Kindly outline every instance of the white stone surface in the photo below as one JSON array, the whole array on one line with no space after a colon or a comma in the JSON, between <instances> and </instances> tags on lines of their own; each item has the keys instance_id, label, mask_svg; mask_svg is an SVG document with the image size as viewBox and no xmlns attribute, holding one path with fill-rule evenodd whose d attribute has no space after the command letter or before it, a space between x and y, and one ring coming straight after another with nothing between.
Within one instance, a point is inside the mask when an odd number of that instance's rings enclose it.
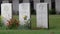
<instances>
[{"instance_id":1,"label":"white stone surface","mask_svg":"<svg viewBox=\"0 0 60 34\"><path fill-rule=\"evenodd\" d=\"M34 2L34 8L36 11L36 3L40 3L40 0L33 0Z\"/></svg>"},{"instance_id":2,"label":"white stone surface","mask_svg":"<svg viewBox=\"0 0 60 34\"><path fill-rule=\"evenodd\" d=\"M48 7L47 3L37 3L36 5L36 9L37 17L36 15L37 19L37 27L40 28L48 28L48 10L47 5Z\"/></svg>"},{"instance_id":3,"label":"white stone surface","mask_svg":"<svg viewBox=\"0 0 60 34\"><path fill-rule=\"evenodd\" d=\"M13 6L12 4L13 8L12 6L13 10L13 13L17 15L17 14L19 10L19 0L12 0L13 4L12 2Z\"/></svg>"},{"instance_id":4,"label":"white stone surface","mask_svg":"<svg viewBox=\"0 0 60 34\"><path fill-rule=\"evenodd\" d=\"M60 0L55 0L55 6L57 15L58 14L60 14Z\"/></svg>"},{"instance_id":5,"label":"white stone surface","mask_svg":"<svg viewBox=\"0 0 60 34\"><path fill-rule=\"evenodd\" d=\"M44 0L44 3L48 3L49 5L49 9L50 11L52 7L51 4L51 0Z\"/></svg>"},{"instance_id":6,"label":"white stone surface","mask_svg":"<svg viewBox=\"0 0 60 34\"><path fill-rule=\"evenodd\" d=\"M1 15L4 23L6 24L7 22L8 19L9 21L12 17L12 4L10 3L2 3L1 6Z\"/></svg>"},{"instance_id":7,"label":"white stone surface","mask_svg":"<svg viewBox=\"0 0 60 34\"><path fill-rule=\"evenodd\" d=\"M24 25L25 23L23 16L27 15L25 16L27 16L27 20L31 19L30 18L30 3L23 3L19 4L19 15L20 25Z\"/></svg>"},{"instance_id":8,"label":"white stone surface","mask_svg":"<svg viewBox=\"0 0 60 34\"><path fill-rule=\"evenodd\" d=\"M23 0L23 3L29 3L30 0Z\"/></svg>"}]
</instances>

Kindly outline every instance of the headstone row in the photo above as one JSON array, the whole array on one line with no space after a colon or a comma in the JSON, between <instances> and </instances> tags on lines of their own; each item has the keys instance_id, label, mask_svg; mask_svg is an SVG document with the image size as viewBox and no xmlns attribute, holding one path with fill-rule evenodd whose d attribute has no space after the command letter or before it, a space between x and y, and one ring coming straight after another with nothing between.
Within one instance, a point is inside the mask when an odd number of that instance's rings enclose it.
<instances>
[{"instance_id":1,"label":"headstone row","mask_svg":"<svg viewBox=\"0 0 60 34\"><path fill-rule=\"evenodd\" d=\"M46 3L37 3L36 6L36 11L37 17L36 15L37 20L37 24L36 22L38 28L48 28L48 12L47 14L48 10L48 6L47 8L48 4ZM22 3L20 4L19 5L19 17L20 25L25 25L28 20L29 22L30 23L29 19L30 21L30 3ZM10 3L2 3L1 6L1 16L3 16L3 22L6 23L7 23L7 20L10 20L12 17L12 4Z\"/></svg>"}]
</instances>

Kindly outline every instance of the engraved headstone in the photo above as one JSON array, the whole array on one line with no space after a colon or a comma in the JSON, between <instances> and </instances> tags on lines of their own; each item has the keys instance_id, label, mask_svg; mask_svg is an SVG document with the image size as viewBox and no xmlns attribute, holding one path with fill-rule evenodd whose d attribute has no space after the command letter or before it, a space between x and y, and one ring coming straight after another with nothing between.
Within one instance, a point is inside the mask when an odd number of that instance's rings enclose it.
<instances>
[{"instance_id":1,"label":"engraved headstone","mask_svg":"<svg viewBox=\"0 0 60 34\"><path fill-rule=\"evenodd\" d=\"M26 24L25 21L27 21L30 19L30 3L23 3L19 4L19 15L20 25L22 25ZM25 19L26 17L26 20Z\"/></svg>"},{"instance_id":2,"label":"engraved headstone","mask_svg":"<svg viewBox=\"0 0 60 34\"><path fill-rule=\"evenodd\" d=\"M8 20L10 20L12 17L12 4L10 3L2 3L1 6L1 14L3 22L4 23L6 24Z\"/></svg>"},{"instance_id":3,"label":"engraved headstone","mask_svg":"<svg viewBox=\"0 0 60 34\"><path fill-rule=\"evenodd\" d=\"M47 9L48 4L46 3L37 3L36 5L36 9L37 17L36 15L37 19L37 27L40 28L48 28L48 7Z\"/></svg>"}]
</instances>

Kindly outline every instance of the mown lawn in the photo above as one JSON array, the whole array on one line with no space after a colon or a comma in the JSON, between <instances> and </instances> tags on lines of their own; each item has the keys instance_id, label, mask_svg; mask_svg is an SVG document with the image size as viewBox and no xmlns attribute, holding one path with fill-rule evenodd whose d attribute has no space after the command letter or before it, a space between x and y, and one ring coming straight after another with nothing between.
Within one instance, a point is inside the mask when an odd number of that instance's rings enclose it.
<instances>
[{"instance_id":1,"label":"mown lawn","mask_svg":"<svg viewBox=\"0 0 60 34\"><path fill-rule=\"evenodd\" d=\"M0 30L0 34L60 34L60 15L49 15L49 29L45 29L35 30ZM37 16L33 15L31 17L31 27L36 27L36 17ZM13 16L18 19L19 19L18 16Z\"/></svg>"}]
</instances>

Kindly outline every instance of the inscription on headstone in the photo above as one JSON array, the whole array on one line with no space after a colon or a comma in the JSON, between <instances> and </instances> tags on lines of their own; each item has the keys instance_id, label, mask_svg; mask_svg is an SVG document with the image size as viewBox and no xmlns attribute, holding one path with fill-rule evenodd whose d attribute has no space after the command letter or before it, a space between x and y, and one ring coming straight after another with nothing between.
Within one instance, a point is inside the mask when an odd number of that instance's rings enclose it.
<instances>
[{"instance_id":1,"label":"inscription on headstone","mask_svg":"<svg viewBox=\"0 0 60 34\"><path fill-rule=\"evenodd\" d=\"M48 7L47 9L48 4L46 3L38 3L37 2L36 7L37 19L37 27L40 28L48 28Z\"/></svg>"},{"instance_id":2,"label":"inscription on headstone","mask_svg":"<svg viewBox=\"0 0 60 34\"><path fill-rule=\"evenodd\" d=\"M19 16L20 24L23 25L25 24L25 22L24 18L28 18L25 20L29 20L30 18L30 3L22 3L20 4L19 5Z\"/></svg>"},{"instance_id":3,"label":"inscription on headstone","mask_svg":"<svg viewBox=\"0 0 60 34\"><path fill-rule=\"evenodd\" d=\"M1 15L4 23L6 24L8 20L10 20L12 17L12 4L10 3L2 3L1 6Z\"/></svg>"}]
</instances>

